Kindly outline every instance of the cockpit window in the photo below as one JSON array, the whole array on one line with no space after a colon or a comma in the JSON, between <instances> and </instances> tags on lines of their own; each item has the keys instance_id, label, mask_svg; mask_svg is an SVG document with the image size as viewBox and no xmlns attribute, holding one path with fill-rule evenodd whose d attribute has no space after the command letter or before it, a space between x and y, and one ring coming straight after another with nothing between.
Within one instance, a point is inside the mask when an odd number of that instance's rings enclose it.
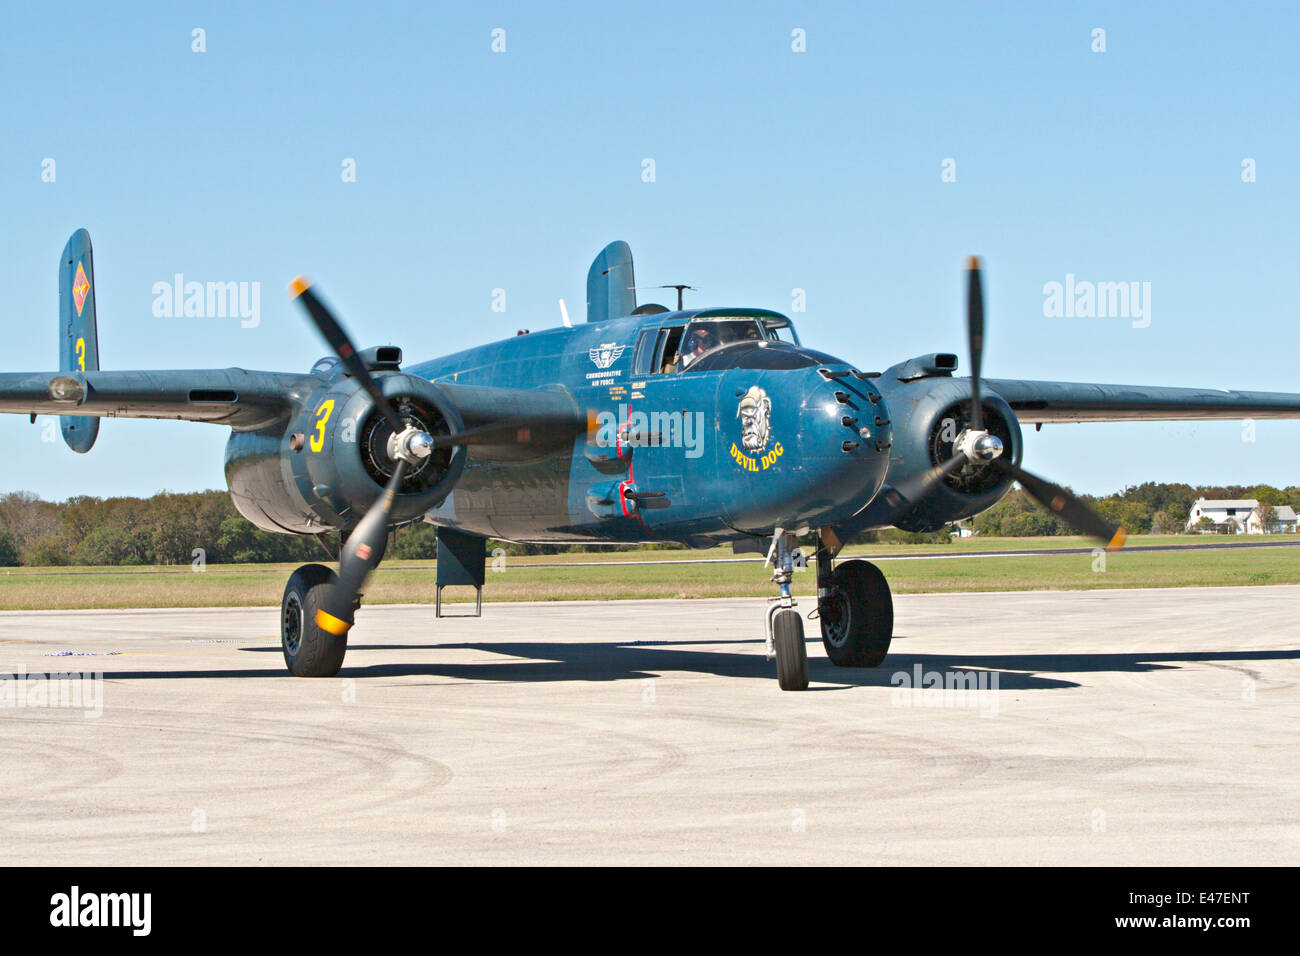
<instances>
[{"instance_id":1,"label":"cockpit window","mask_svg":"<svg viewBox=\"0 0 1300 956\"><path fill-rule=\"evenodd\" d=\"M797 336L788 320L771 321L766 324L767 335L770 339L791 344L799 344Z\"/></svg>"},{"instance_id":2,"label":"cockpit window","mask_svg":"<svg viewBox=\"0 0 1300 956\"><path fill-rule=\"evenodd\" d=\"M677 355L672 367L674 371L683 371L704 355L719 347L747 341L759 342L766 338L763 328L755 319L739 318L727 318L694 320L687 325L682 335Z\"/></svg>"}]
</instances>

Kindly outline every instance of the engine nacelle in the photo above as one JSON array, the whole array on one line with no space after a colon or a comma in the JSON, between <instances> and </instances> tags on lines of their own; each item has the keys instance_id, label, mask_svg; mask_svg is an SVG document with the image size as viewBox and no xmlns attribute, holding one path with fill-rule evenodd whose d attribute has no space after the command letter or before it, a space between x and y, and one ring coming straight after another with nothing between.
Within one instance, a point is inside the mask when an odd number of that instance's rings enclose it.
<instances>
[{"instance_id":1,"label":"engine nacelle","mask_svg":"<svg viewBox=\"0 0 1300 956\"><path fill-rule=\"evenodd\" d=\"M970 386L967 380L938 376L906 382L878 380L891 412L894 442L885 485L892 486L951 458L955 441L968 424ZM1008 492L1013 481L987 465L966 465L891 524L908 531L934 531L947 523L972 516L992 506ZM1019 465L1024 450L1019 424L1009 405L998 395L984 391L981 398L986 429L1002 441L1005 457ZM866 508L849 522L854 531L884 526L892 509L882 493Z\"/></svg>"},{"instance_id":2,"label":"engine nacelle","mask_svg":"<svg viewBox=\"0 0 1300 956\"><path fill-rule=\"evenodd\" d=\"M386 451L392 430L355 379L337 374L300 402L299 410L281 429L231 433L226 452L226 478L236 507L251 523L264 530L291 533L312 533L353 528L379 496L395 468ZM441 448L409 468L391 512L394 524L413 520L442 502L455 485L465 465L465 447ZM446 435L464 429L459 414L437 386L423 379L399 373L375 374L381 392L404 419L432 436Z\"/></svg>"}]
</instances>

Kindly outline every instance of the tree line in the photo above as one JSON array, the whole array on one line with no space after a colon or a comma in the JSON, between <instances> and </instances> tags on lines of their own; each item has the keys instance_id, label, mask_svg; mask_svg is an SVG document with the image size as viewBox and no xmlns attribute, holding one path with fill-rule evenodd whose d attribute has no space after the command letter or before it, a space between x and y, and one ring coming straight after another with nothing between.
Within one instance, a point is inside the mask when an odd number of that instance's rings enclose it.
<instances>
[{"instance_id":1,"label":"tree line","mask_svg":"<svg viewBox=\"0 0 1300 956\"><path fill-rule=\"evenodd\" d=\"M227 491L207 491L194 493L161 493L148 498L75 496L63 502L49 502L30 492L14 492L0 496L0 567L88 565L97 566L170 565L202 563L331 563L337 559L337 535L299 536L260 531L238 513ZM394 531L387 554L400 559L436 559L437 543L435 527L420 522ZM552 553L583 549L587 546L535 545L490 541L489 551L499 548L509 555Z\"/></svg>"},{"instance_id":2,"label":"tree line","mask_svg":"<svg viewBox=\"0 0 1300 956\"><path fill-rule=\"evenodd\" d=\"M337 540L332 534L313 538L263 532L241 517L225 490L193 493L160 493L149 498L76 496L62 502L49 502L28 491L0 495L0 566L121 565L186 565L200 559L207 563L330 562L336 558ZM1300 486L1212 486L1147 482L1105 497L1083 496L1099 513L1136 534L1182 532L1196 498L1254 498L1269 506L1289 505L1300 511ZM971 522L975 531L988 536L1065 535L1075 533L1017 489ZM436 558L436 531L431 525L417 524L395 531L388 552L397 558L430 559ZM591 549L586 545L524 545L493 541L488 546L515 555ZM867 540L911 540L912 536L893 531L867 536Z\"/></svg>"},{"instance_id":3,"label":"tree line","mask_svg":"<svg viewBox=\"0 0 1300 956\"><path fill-rule=\"evenodd\" d=\"M1193 486L1181 483L1146 482L1103 497L1085 495L1080 496L1105 518L1123 526L1130 534L1176 534L1185 531L1193 503L1198 499L1256 499L1262 504L1274 507L1288 505L1300 512L1300 486L1277 488L1269 485ZM991 509L975 517L971 523L972 528L983 536L1008 536L1068 535L1076 533L1030 499L1021 489L1017 488Z\"/></svg>"}]
</instances>

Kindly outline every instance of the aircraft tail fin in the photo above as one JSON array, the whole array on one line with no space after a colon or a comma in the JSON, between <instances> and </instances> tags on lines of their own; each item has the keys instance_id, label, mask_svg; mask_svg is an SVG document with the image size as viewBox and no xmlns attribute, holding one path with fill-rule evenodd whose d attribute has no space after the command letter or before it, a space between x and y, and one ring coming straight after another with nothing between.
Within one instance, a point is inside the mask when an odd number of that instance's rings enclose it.
<instances>
[{"instance_id":1,"label":"aircraft tail fin","mask_svg":"<svg viewBox=\"0 0 1300 956\"><path fill-rule=\"evenodd\" d=\"M76 231L64 247L59 266L59 370L67 372L97 371L99 367L92 246L89 234L84 228ZM74 452L86 453L94 446L97 437L100 420L96 417L60 416L63 439Z\"/></svg>"},{"instance_id":2,"label":"aircraft tail fin","mask_svg":"<svg viewBox=\"0 0 1300 956\"><path fill-rule=\"evenodd\" d=\"M587 279L587 322L600 322L631 315L637 307L636 301L632 254L630 247L626 242L619 240L610 243L600 252L590 267Z\"/></svg>"}]
</instances>

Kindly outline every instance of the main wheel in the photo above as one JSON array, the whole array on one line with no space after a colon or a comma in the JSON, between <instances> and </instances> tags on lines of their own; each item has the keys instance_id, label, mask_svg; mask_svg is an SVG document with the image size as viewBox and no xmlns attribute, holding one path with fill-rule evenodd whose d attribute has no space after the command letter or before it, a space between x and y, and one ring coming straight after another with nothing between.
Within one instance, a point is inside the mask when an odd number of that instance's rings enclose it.
<instances>
[{"instance_id":1,"label":"main wheel","mask_svg":"<svg viewBox=\"0 0 1300 956\"><path fill-rule=\"evenodd\" d=\"M773 635L779 685L782 690L805 690L809 684L806 646L802 618L795 610L785 609L776 613L773 620Z\"/></svg>"},{"instance_id":2,"label":"main wheel","mask_svg":"<svg viewBox=\"0 0 1300 956\"><path fill-rule=\"evenodd\" d=\"M883 575L875 565L863 560L851 560L837 565L833 571L830 593L819 598L819 613L823 642L827 655L834 664L845 667L874 667L882 663L888 652L892 637L893 611L890 589Z\"/></svg>"},{"instance_id":3,"label":"main wheel","mask_svg":"<svg viewBox=\"0 0 1300 956\"><path fill-rule=\"evenodd\" d=\"M300 677L328 677L336 675L341 668L347 648L347 634L333 635L316 624L316 614L330 588L335 585L337 575L330 569L316 563L300 566L290 577L283 593L281 611L281 631L282 647L287 667L291 674Z\"/></svg>"}]
</instances>

